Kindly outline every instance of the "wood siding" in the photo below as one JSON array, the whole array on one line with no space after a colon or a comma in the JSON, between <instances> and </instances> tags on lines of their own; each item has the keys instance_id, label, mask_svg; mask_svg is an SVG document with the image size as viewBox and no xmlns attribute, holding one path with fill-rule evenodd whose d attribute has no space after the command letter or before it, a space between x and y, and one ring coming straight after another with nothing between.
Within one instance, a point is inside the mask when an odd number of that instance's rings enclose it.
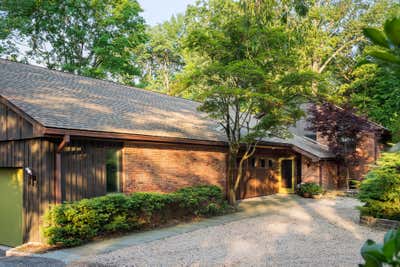
<instances>
[{"instance_id":1,"label":"wood siding","mask_svg":"<svg viewBox=\"0 0 400 267\"><path fill-rule=\"evenodd\" d=\"M32 124L23 118L4 104L0 103L0 141L9 140L13 140L29 138L33 137L34 133L34 128Z\"/></svg>"},{"instance_id":2,"label":"wood siding","mask_svg":"<svg viewBox=\"0 0 400 267\"><path fill-rule=\"evenodd\" d=\"M121 144L117 143L99 142L83 140L79 141L72 141L69 145L65 147L61 155L61 161L62 201L76 201L84 198L88 198L105 195L106 193L106 151L110 148L122 148Z\"/></svg>"},{"instance_id":3,"label":"wood siding","mask_svg":"<svg viewBox=\"0 0 400 267\"><path fill-rule=\"evenodd\" d=\"M24 170L23 211L24 211L23 222L24 233L23 238L24 242L35 241L41 241L39 226L42 221L42 216L49 206L54 200L54 157L56 148L56 144L43 139L32 139L27 140L0 142L0 167L23 168L29 167L33 172L37 179L36 183L33 185L26 172Z\"/></svg>"},{"instance_id":4,"label":"wood siding","mask_svg":"<svg viewBox=\"0 0 400 267\"><path fill-rule=\"evenodd\" d=\"M237 199L243 199L274 194L279 192L279 181L280 167L279 158L294 158L295 161L299 154L287 149L259 148L253 157L246 161L243 167L243 177L240 182L237 194ZM297 168L295 164L295 184L297 181ZM264 160L265 166L261 166L260 160ZM272 164L273 165L269 166L270 159ZM252 166L253 162L257 165Z\"/></svg>"}]
</instances>

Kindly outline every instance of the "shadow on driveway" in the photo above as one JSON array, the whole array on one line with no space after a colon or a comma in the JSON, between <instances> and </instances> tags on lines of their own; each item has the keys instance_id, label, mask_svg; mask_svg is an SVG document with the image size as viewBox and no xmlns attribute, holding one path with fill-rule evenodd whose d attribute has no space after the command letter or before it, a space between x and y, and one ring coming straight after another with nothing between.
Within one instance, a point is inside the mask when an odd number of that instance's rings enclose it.
<instances>
[{"instance_id":1,"label":"shadow on driveway","mask_svg":"<svg viewBox=\"0 0 400 267\"><path fill-rule=\"evenodd\" d=\"M16 257L12 256L14 257L0 257L0 267L62 267L67 266L62 262L58 260L36 257Z\"/></svg>"}]
</instances>

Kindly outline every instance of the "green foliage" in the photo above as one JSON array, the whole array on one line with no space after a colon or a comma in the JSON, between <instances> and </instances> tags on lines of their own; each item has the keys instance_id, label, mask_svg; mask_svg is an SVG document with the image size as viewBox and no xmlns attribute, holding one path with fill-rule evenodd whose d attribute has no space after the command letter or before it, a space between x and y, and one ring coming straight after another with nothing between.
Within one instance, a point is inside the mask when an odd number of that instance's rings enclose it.
<instances>
[{"instance_id":1,"label":"green foliage","mask_svg":"<svg viewBox=\"0 0 400 267\"><path fill-rule=\"evenodd\" d=\"M351 103L357 107L361 113L366 114L375 121L380 123L392 131L393 140L396 142L400 141L400 77L400 48L398 39L400 38L399 30L400 22L400 18L393 18L386 21L383 28L383 31L377 28L364 28L364 35L372 42L364 49L366 60L363 56L357 60L358 66L349 74L350 82L342 88L346 97L349 97ZM398 7L392 9L398 11L393 13L399 15Z\"/></svg>"},{"instance_id":2,"label":"green foliage","mask_svg":"<svg viewBox=\"0 0 400 267\"><path fill-rule=\"evenodd\" d=\"M358 197L364 204L360 209L362 215L372 216L378 218L382 218L400 220L400 153L385 153L378 162L376 167L373 168L367 175L365 180L361 183L360 190Z\"/></svg>"},{"instance_id":3,"label":"green foliage","mask_svg":"<svg viewBox=\"0 0 400 267\"><path fill-rule=\"evenodd\" d=\"M313 182L311 182L301 183L298 189L298 193L301 195L308 194L312 195L310 196L322 194L323 191L321 187L317 184Z\"/></svg>"},{"instance_id":4,"label":"green foliage","mask_svg":"<svg viewBox=\"0 0 400 267\"><path fill-rule=\"evenodd\" d=\"M256 145L264 137L277 135L282 136L285 132L286 126L293 123L300 114L298 107L302 93L301 86L297 87L295 83L281 82L287 71L295 69L291 47L287 45L290 41L290 32L277 21L271 24L269 20L262 22L261 17L266 15L248 6L244 8L239 1L223 0L200 1L196 6L189 7L186 16L186 34L183 42L185 49L191 53L199 64L195 67L189 62L188 67L184 68L184 74L179 76L186 90L194 91L202 103L200 110L205 112L221 126L228 140L230 157L229 174L230 190L234 191L238 188L243 161L247 159L253 152ZM238 174L235 178L232 171L238 161L237 154L242 143L244 151L238 167ZM230 201L234 202L235 193L230 192ZM291 81L304 81L299 78Z\"/></svg>"},{"instance_id":5,"label":"green foliage","mask_svg":"<svg viewBox=\"0 0 400 267\"><path fill-rule=\"evenodd\" d=\"M361 267L380 267L387 266L400 267L400 229L396 231L392 230L388 231L385 235L383 244L379 244L372 240L367 240L361 249L361 254L366 263L358 265Z\"/></svg>"},{"instance_id":6,"label":"green foliage","mask_svg":"<svg viewBox=\"0 0 400 267\"><path fill-rule=\"evenodd\" d=\"M352 189L358 189L360 187L361 183L361 181L353 179L352 179L350 180L349 181L349 188Z\"/></svg>"},{"instance_id":7,"label":"green foliage","mask_svg":"<svg viewBox=\"0 0 400 267\"><path fill-rule=\"evenodd\" d=\"M142 10L136 0L100 0L96 1L88 0L27 0L23 1L11 0L0 1L0 40L4 40L0 44L3 48L3 54L9 57L44 64L49 68L61 70L87 76L110 79L125 83L132 83L135 76L140 74L136 61L136 56L133 49L146 40L144 21L139 14ZM20 57L25 54L25 58Z\"/></svg>"},{"instance_id":8,"label":"green foliage","mask_svg":"<svg viewBox=\"0 0 400 267\"><path fill-rule=\"evenodd\" d=\"M384 30L382 31L376 28L364 28L364 34L372 43L376 45L375 49L369 51L368 55L376 59L385 63L392 64L400 68L400 18L387 19L384 25Z\"/></svg>"},{"instance_id":9,"label":"green foliage","mask_svg":"<svg viewBox=\"0 0 400 267\"><path fill-rule=\"evenodd\" d=\"M143 71L140 82L140 86L153 90L156 90L171 95L175 94L173 88L175 81L175 76L182 68L184 64L184 54L181 43L181 39L184 33L184 18L182 14L177 16L173 16L170 20L156 26L148 28L147 32L149 39L147 43L140 45L137 49L138 61Z\"/></svg>"},{"instance_id":10,"label":"green foliage","mask_svg":"<svg viewBox=\"0 0 400 267\"><path fill-rule=\"evenodd\" d=\"M53 206L45 215L44 235L47 239L49 244L60 244L67 247L79 245L96 237L113 233L117 233L145 229L157 226L167 222L172 219L179 219L196 216L211 216L218 215L224 212L227 207L221 189L216 186L199 186L185 188L169 194L153 193L135 193L131 195L115 194L89 199L85 199L80 201Z\"/></svg>"},{"instance_id":11,"label":"green foliage","mask_svg":"<svg viewBox=\"0 0 400 267\"><path fill-rule=\"evenodd\" d=\"M371 63L361 65L354 70L350 76L352 80L349 84L343 87L351 102L362 114L366 114L371 119L381 124L386 127L391 131L395 142L400 141L400 76L393 71L386 69L388 68Z\"/></svg>"}]
</instances>

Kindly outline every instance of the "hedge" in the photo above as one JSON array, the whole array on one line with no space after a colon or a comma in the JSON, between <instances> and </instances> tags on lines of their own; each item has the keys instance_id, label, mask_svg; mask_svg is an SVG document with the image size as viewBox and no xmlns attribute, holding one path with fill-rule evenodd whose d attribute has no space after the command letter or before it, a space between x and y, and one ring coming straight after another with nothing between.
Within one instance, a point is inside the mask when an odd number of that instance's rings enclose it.
<instances>
[{"instance_id":1,"label":"hedge","mask_svg":"<svg viewBox=\"0 0 400 267\"><path fill-rule=\"evenodd\" d=\"M96 237L109 235L115 233L135 231L152 228L166 223L172 220L179 220L196 217L204 217L218 215L224 213L229 207L226 203L222 192L220 188L216 186L199 186L185 188L169 194L155 193L135 193L130 195L118 194L112 194L100 197L88 199L84 199L76 202L62 204L51 207L46 213L44 219L43 233L50 245L56 245L68 247L80 245L91 240Z\"/></svg>"},{"instance_id":2,"label":"hedge","mask_svg":"<svg viewBox=\"0 0 400 267\"><path fill-rule=\"evenodd\" d=\"M360 190L358 197L364 204L360 209L362 215L395 220L400 220L400 152L395 153L384 153L381 158L377 163L377 166L372 169L367 175L365 180L361 182Z\"/></svg>"}]
</instances>

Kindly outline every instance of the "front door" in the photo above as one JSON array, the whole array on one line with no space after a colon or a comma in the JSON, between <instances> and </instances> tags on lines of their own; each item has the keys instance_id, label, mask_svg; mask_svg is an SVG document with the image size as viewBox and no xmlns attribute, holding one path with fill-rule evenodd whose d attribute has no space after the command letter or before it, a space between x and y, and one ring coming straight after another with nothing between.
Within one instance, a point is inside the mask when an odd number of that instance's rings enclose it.
<instances>
[{"instance_id":1,"label":"front door","mask_svg":"<svg viewBox=\"0 0 400 267\"><path fill-rule=\"evenodd\" d=\"M294 175L293 160L291 159L285 159L281 160L281 175L280 188L280 192L285 192L289 193L290 192L294 192Z\"/></svg>"},{"instance_id":2,"label":"front door","mask_svg":"<svg viewBox=\"0 0 400 267\"><path fill-rule=\"evenodd\" d=\"M22 228L23 208L23 169L0 168L0 245L15 246L21 245L23 240Z\"/></svg>"}]
</instances>

